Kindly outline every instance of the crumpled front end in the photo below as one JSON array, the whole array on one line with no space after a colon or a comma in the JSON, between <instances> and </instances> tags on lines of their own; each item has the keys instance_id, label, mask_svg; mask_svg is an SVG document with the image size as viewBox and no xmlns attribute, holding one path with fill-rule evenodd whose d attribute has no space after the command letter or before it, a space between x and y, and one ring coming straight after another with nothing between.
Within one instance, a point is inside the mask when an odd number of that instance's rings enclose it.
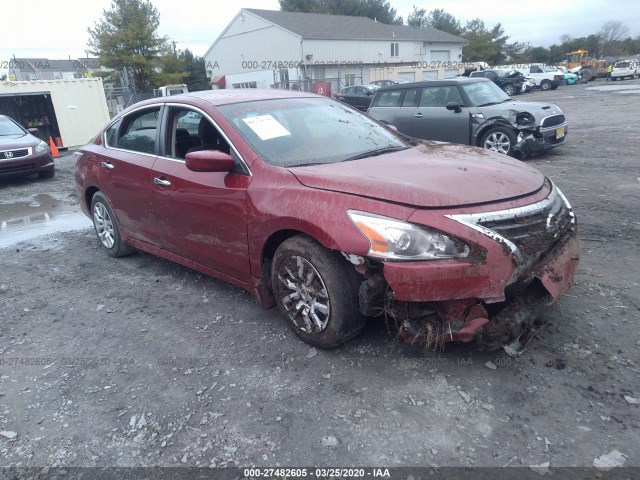
<instances>
[{"instance_id":1,"label":"crumpled front end","mask_svg":"<svg viewBox=\"0 0 640 480\"><path fill-rule=\"evenodd\" d=\"M570 205L560 191L554 186L549 195L533 205L492 212L451 215L446 216L468 230L468 238L475 240L481 247L475 251L485 252L470 261L398 262L376 263L369 261L355 267L366 277L360 288L360 309L366 315L383 315L395 323L402 338L409 343L423 343L432 347L451 341L468 342L481 338L484 350L492 350L501 347L532 327L533 323L542 316L546 308L558 300L572 285L579 259L579 244L576 220Z\"/></svg>"},{"instance_id":2,"label":"crumpled front end","mask_svg":"<svg viewBox=\"0 0 640 480\"><path fill-rule=\"evenodd\" d=\"M525 123L523 120L528 118L525 113L516 118L514 126L518 131L517 142L514 147L514 151L518 152L521 156L526 157L561 145L565 143L568 132L568 126L564 115L560 114L556 114L543 118L538 126L534 126L534 123L530 121Z\"/></svg>"}]
</instances>

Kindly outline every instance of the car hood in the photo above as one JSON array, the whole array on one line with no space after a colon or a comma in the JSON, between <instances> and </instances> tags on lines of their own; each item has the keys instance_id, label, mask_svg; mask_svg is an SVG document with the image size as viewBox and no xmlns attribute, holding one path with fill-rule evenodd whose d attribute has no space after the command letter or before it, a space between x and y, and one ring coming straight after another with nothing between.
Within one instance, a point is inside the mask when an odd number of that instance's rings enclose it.
<instances>
[{"instance_id":1,"label":"car hood","mask_svg":"<svg viewBox=\"0 0 640 480\"><path fill-rule=\"evenodd\" d=\"M0 150L20 149L22 148L33 147L38 144L40 140L35 138L31 135L11 135L7 136L0 136Z\"/></svg>"},{"instance_id":2,"label":"car hood","mask_svg":"<svg viewBox=\"0 0 640 480\"><path fill-rule=\"evenodd\" d=\"M291 172L304 186L373 198L419 207L435 208L473 205L501 201L534 193L543 186L544 177L540 172L517 160L479 148L436 142L425 141L422 145L398 152L357 160L332 164L290 168Z\"/></svg>"},{"instance_id":3,"label":"car hood","mask_svg":"<svg viewBox=\"0 0 640 480\"><path fill-rule=\"evenodd\" d=\"M499 115L504 116L506 112L520 113L525 111L531 113L538 120L551 115L563 114L562 110L557 106L553 104L544 102L531 102L512 101L499 104L478 107L487 119L488 118Z\"/></svg>"}]
</instances>

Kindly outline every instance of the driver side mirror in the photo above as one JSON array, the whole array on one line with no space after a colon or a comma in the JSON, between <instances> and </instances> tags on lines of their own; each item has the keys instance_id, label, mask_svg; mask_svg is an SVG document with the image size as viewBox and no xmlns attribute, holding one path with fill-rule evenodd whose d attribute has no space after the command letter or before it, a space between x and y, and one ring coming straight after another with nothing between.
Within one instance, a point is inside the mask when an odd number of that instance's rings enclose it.
<instances>
[{"instance_id":1,"label":"driver side mirror","mask_svg":"<svg viewBox=\"0 0 640 480\"><path fill-rule=\"evenodd\" d=\"M230 155L218 150L202 150L191 152L186 154L185 159L186 166L189 170L197 172L230 172L235 166L235 161Z\"/></svg>"},{"instance_id":2,"label":"driver side mirror","mask_svg":"<svg viewBox=\"0 0 640 480\"><path fill-rule=\"evenodd\" d=\"M462 111L461 106L461 105L455 102L448 102L445 107L447 110L451 110L455 112L455 113L459 113Z\"/></svg>"}]
</instances>

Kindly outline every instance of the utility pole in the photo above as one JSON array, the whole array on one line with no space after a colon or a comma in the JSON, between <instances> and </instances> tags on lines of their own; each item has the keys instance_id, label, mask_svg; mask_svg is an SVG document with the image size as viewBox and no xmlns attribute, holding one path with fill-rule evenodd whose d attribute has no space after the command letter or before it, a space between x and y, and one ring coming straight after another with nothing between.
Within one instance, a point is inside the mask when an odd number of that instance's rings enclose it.
<instances>
[{"instance_id":1,"label":"utility pole","mask_svg":"<svg viewBox=\"0 0 640 480\"><path fill-rule=\"evenodd\" d=\"M174 56L177 55L176 45L176 41L174 40L172 40L173 50Z\"/></svg>"}]
</instances>

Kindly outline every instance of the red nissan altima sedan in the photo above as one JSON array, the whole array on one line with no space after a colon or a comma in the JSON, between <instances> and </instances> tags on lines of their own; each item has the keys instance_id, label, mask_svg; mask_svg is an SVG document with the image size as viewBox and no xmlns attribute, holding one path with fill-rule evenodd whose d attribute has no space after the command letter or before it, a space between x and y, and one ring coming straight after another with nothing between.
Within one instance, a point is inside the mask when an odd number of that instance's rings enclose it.
<instances>
[{"instance_id":1,"label":"red nissan altima sedan","mask_svg":"<svg viewBox=\"0 0 640 480\"><path fill-rule=\"evenodd\" d=\"M571 286L579 259L578 232L574 212L559 188L537 170L520 161L474 147L416 140L403 136L343 103L309 93L253 89L198 92L143 101L120 113L94 140L76 152L76 184L82 210L92 219L100 242L108 254L117 258L138 249L172 260L251 291L265 308L277 304L293 331L310 345L332 348L361 332L367 317L384 315L395 320L402 338L432 344L482 338L487 349L498 348L524 332Z\"/></svg>"}]
</instances>

